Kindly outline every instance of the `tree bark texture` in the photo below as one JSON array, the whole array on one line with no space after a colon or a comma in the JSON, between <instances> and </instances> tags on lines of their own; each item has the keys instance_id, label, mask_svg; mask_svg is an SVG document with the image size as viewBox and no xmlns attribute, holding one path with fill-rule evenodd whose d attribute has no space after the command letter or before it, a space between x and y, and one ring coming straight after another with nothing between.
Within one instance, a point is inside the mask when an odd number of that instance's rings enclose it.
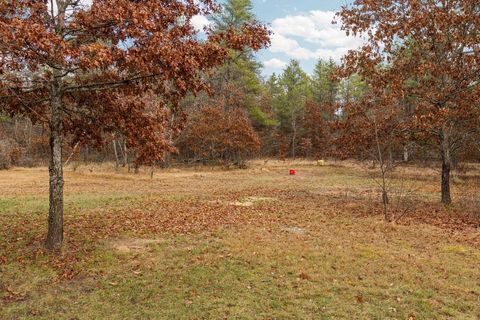
<instances>
[{"instance_id":1,"label":"tree bark texture","mask_svg":"<svg viewBox=\"0 0 480 320\"><path fill-rule=\"evenodd\" d=\"M56 79L53 83L52 88L52 94L51 109L52 115L50 123L50 137L49 142L50 146L49 185L49 207L48 230L46 245L47 249L52 250L56 250L61 248L63 241L63 188L64 182L63 178L62 147L62 87L61 80Z\"/></svg>"}]
</instances>

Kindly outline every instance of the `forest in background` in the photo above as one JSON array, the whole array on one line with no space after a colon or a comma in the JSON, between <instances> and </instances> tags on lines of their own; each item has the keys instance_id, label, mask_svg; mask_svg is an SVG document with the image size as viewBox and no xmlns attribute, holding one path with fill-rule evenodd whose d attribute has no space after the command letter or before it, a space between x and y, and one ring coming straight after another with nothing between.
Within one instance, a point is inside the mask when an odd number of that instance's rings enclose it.
<instances>
[{"instance_id":1,"label":"forest in background","mask_svg":"<svg viewBox=\"0 0 480 320\"><path fill-rule=\"evenodd\" d=\"M338 109L342 101L351 101L362 95L365 86L356 76L343 82L333 79L337 66L334 61L319 61L312 76L305 73L301 68L298 61L292 60L281 74L273 74L265 81L260 75L261 65L250 56L242 54L215 72L210 80L215 93L211 96L205 93L195 97L191 96L183 101L188 117L184 130L178 134L170 133L177 149L165 156L165 162L158 165L169 166L171 158L185 163L245 165L245 161L254 157L293 158L297 157L322 158L333 156L335 150L332 146L333 124L335 118L340 116ZM2 168L43 165L48 161L48 128L39 124L35 125L27 118L19 116L13 118L5 116L1 118L1 141L0 156ZM66 159L88 162L114 161L120 166L136 166L135 150L130 150L124 136L120 133L106 137L101 146L85 140L81 143L73 141L65 148L64 155Z\"/></svg>"},{"instance_id":2,"label":"forest in background","mask_svg":"<svg viewBox=\"0 0 480 320\"><path fill-rule=\"evenodd\" d=\"M107 133L101 140L80 140L76 137L66 137L67 143L63 151L67 163L73 160L92 162L114 161L116 165L136 168L140 165L167 167L171 165L172 160L188 164L203 164L245 167L247 160L256 157L294 158L301 157L317 159L353 157L362 160L379 160L372 137L375 130L357 124L356 129L341 124L347 119L349 107L361 103L372 91L367 81L357 73L346 76L340 75L341 65L332 60L327 61L319 59L311 76L304 72L297 60L291 60L280 74L273 74L267 78L262 77L262 67L251 50L230 50L228 62L205 75L212 90L210 94L203 92L183 99L182 104L187 115L183 131L165 129L165 139L172 142L174 148L164 154L161 161L144 160L140 156L142 145L130 146L126 132ZM35 166L48 164L49 153L48 138L50 129L44 124L35 124L27 117L20 115L14 117L0 116L0 168L5 169L15 166ZM383 144L388 144L388 156L391 160L410 161L436 161L441 159L437 146L411 135L400 143L387 137L379 137ZM223 11L212 17L215 30L222 31L233 25L237 27L255 20L251 1L241 0L229 0L224 6ZM455 167L461 162L477 162L480 158L479 129L475 128L457 150L452 160ZM405 100L400 117L408 116L415 107L413 99ZM179 121L172 113L165 125L174 128ZM345 137L358 136L351 142L345 141ZM382 116L389 117L387 109Z\"/></svg>"}]
</instances>

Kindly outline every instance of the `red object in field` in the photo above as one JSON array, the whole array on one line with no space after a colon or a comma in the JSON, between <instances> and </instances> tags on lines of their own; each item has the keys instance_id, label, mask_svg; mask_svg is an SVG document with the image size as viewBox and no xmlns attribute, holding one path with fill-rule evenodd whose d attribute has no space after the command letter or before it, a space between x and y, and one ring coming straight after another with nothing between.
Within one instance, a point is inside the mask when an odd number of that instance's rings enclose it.
<instances>
[{"instance_id":1,"label":"red object in field","mask_svg":"<svg viewBox=\"0 0 480 320\"><path fill-rule=\"evenodd\" d=\"M295 175L296 174L296 170L294 169L290 169L290 175Z\"/></svg>"}]
</instances>

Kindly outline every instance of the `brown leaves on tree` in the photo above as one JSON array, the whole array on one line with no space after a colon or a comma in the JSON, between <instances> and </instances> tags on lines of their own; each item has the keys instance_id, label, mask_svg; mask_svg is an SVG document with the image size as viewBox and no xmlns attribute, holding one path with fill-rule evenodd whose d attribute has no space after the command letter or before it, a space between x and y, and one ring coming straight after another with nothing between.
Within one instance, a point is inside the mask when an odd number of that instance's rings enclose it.
<instances>
[{"instance_id":1,"label":"brown leaves on tree","mask_svg":"<svg viewBox=\"0 0 480 320\"><path fill-rule=\"evenodd\" d=\"M390 132L395 139L405 139L423 144L430 144L436 147L442 160L442 202L450 203L449 179L452 160L459 149L470 146L479 136L480 118L480 7L477 0L432 1L394 0L383 1L357 0L350 6L345 6L338 15L343 24L343 29L348 33L366 37L368 41L366 45L357 51L352 51L345 57L341 76L359 75L366 83L369 91L362 101L353 105L347 105L343 107L346 119L356 119L351 126L358 132L373 132L365 127L373 121L361 121L376 113L378 131ZM361 134L350 134L348 145L357 146L368 144L371 139ZM391 131L393 125L397 132Z\"/></svg>"},{"instance_id":2,"label":"brown leaves on tree","mask_svg":"<svg viewBox=\"0 0 480 320\"><path fill-rule=\"evenodd\" d=\"M192 158L205 162L216 161L220 161L225 165L233 164L242 167L247 159L253 156L255 152L259 150L260 146L260 141L256 133L253 129L244 111L238 108L228 111L221 107L217 106L211 107L203 107L190 114L189 121L185 130L179 138L178 145L182 152Z\"/></svg>"},{"instance_id":3,"label":"brown leaves on tree","mask_svg":"<svg viewBox=\"0 0 480 320\"><path fill-rule=\"evenodd\" d=\"M214 67L220 65L229 58L228 51L244 49L258 50L269 44L269 33L265 26L255 22L248 23L241 27L217 33L209 32L202 41L191 23L191 19L198 14L208 15L218 8L212 0L190 1L166 1L94 0L89 7L80 1L57 0L53 1L0 1L0 112L30 117L34 122L42 121L49 126L51 155L50 168L50 195L49 230L46 244L49 249L60 249L63 239L63 204L62 139L68 132L74 136L72 141L89 141L99 145L105 136L118 133L126 137L128 144L136 149L137 163L161 160L164 152L173 150L170 133L181 129L184 121L167 121L169 115L181 113L180 102L186 95L208 89L204 76ZM186 120L181 114L178 119Z\"/></svg>"},{"instance_id":4,"label":"brown leaves on tree","mask_svg":"<svg viewBox=\"0 0 480 320\"><path fill-rule=\"evenodd\" d=\"M351 52L345 57L342 75L359 74L368 84L371 94L368 98L372 103L380 105L384 108L404 108L406 124L413 131L440 137L443 131L448 131L455 136L452 140L456 139L478 123L479 114L480 34L478 20L480 16L480 9L477 1L471 0L465 1L461 0L445 2L441 1L413 1L409 0L380 2L376 1L356 0L352 7L345 7L338 15L343 23L343 27L347 32L366 35L369 41L361 50Z\"/></svg>"},{"instance_id":5,"label":"brown leaves on tree","mask_svg":"<svg viewBox=\"0 0 480 320\"><path fill-rule=\"evenodd\" d=\"M206 40L199 40L196 31L190 23L192 17L198 14L208 15L219 8L213 1L141 1L104 1L94 1L90 7L72 1L57 1L58 7L53 10L46 3L33 1L1 2L0 9L0 103L1 109L11 114L24 114L36 121L49 121L51 93L51 84L55 79L61 81L62 111L65 131L72 133L80 140L92 139L101 142L101 131L119 131L128 136L130 144L141 145L150 150L140 152L138 157L157 159L172 146L161 132L165 130L165 123L162 118L165 113L178 111L179 102L189 91L194 93L208 88L201 75L228 59L228 49L248 49L258 50L268 44L269 33L265 26L254 22L246 24L239 29L233 28L217 33L207 34Z\"/></svg>"},{"instance_id":6,"label":"brown leaves on tree","mask_svg":"<svg viewBox=\"0 0 480 320\"><path fill-rule=\"evenodd\" d=\"M304 156L319 159L325 157L330 148L331 137L327 119L326 118L331 114L333 109L328 106L321 106L310 99L306 101L304 113L302 121L302 127L303 131L300 135L300 151Z\"/></svg>"}]
</instances>

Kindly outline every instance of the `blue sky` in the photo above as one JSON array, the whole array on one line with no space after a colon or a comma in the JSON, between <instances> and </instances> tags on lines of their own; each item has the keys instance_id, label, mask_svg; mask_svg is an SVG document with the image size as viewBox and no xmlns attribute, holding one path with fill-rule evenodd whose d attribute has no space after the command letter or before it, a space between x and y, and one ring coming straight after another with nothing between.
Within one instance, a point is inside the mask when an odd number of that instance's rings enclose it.
<instances>
[{"instance_id":1,"label":"blue sky","mask_svg":"<svg viewBox=\"0 0 480 320\"><path fill-rule=\"evenodd\" d=\"M348 38L338 25L331 24L335 12L350 1L344 0L253 0L254 11L260 21L269 23L274 33L271 47L257 55L258 59L264 63L263 75L268 76L273 72L280 73L289 59L296 59L300 61L301 65L307 73L311 73L315 64L319 58L327 59L331 57L338 61L349 49L353 49L361 45L361 40L352 37Z\"/></svg>"},{"instance_id":2,"label":"blue sky","mask_svg":"<svg viewBox=\"0 0 480 320\"><path fill-rule=\"evenodd\" d=\"M255 14L259 20L268 24L274 33L271 46L257 55L257 59L264 64L263 75L267 77L274 72L281 73L286 64L292 59L296 59L300 61L302 67L307 73L311 73L315 64L319 58L327 60L331 58L337 61L350 49L355 49L363 43L360 39L346 36L344 32L340 30L340 25L331 25L335 13L344 5L348 4L352 0L252 0Z\"/></svg>"},{"instance_id":3,"label":"blue sky","mask_svg":"<svg viewBox=\"0 0 480 320\"><path fill-rule=\"evenodd\" d=\"M348 1L342 0L299 0L295 1L289 0L253 0L254 9L257 16L264 21L270 22L277 18L298 13L306 13L313 10L336 11L344 4L348 3Z\"/></svg>"}]
</instances>

